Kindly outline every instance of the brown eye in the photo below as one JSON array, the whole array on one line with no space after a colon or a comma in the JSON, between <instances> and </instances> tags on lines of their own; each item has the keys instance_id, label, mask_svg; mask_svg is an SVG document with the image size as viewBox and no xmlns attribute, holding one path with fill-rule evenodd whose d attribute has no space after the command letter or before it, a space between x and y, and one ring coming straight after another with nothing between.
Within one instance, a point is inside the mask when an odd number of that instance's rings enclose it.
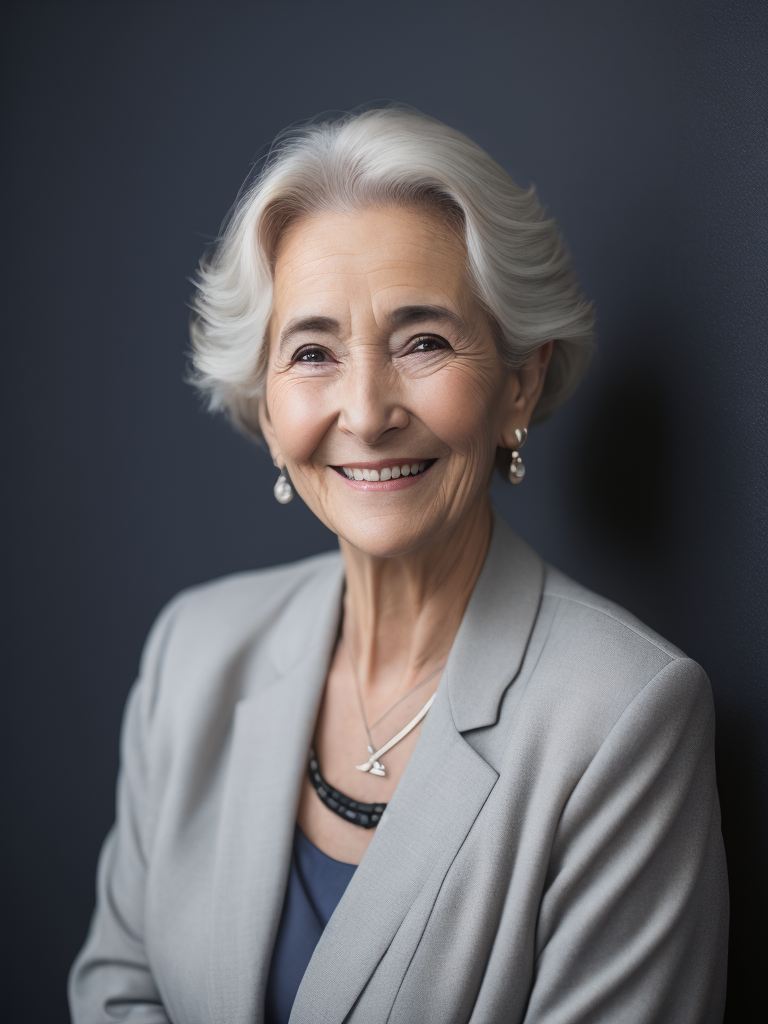
<instances>
[{"instance_id":1,"label":"brown eye","mask_svg":"<svg viewBox=\"0 0 768 1024\"><path fill-rule=\"evenodd\" d=\"M445 348L447 345L446 341L438 336L424 335L415 340L415 344L411 350L413 352L429 352Z\"/></svg>"},{"instance_id":2,"label":"brown eye","mask_svg":"<svg viewBox=\"0 0 768 1024\"><path fill-rule=\"evenodd\" d=\"M306 364L312 364L321 363L326 360L326 354L321 348L315 347L310 347L301 350L294 356L294 362L298 362Z\"/></svg>"}]
</instances>

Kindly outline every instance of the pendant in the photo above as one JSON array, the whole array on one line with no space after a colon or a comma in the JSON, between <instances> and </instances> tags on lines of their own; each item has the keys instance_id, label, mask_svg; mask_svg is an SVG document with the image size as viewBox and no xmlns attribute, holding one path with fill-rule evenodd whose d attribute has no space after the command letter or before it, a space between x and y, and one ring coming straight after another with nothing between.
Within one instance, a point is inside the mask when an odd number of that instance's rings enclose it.
<instances>
[{"instance_id":1,"label":"pendant","mask_svg":"<svg viewBox=\"0 0 768 1024\"><path fill-rule=\"evenodd\" d=\"M385 767L377 758L385 754L413 730L426 715L437 697L437 690L430 698L412 721L387 743L377 751L373 750L369 744L367 748L371 756L365 764L355 766L358 771L369 772L373 775L382 776L386 774Z\"/></svg>"},{"instance_id":2,"label":"pendant","mask_svg":"<svg viewBox=\"0 0 768 1024\"><path fill-rule=\"evenodd\" d=\"M384 777L386 774L385 766L374 757L375 752L370 745L367 748L372 757L364 764L356 766L356 769L365 772L370 772L370 774L375 776Z\"/></svg>"}]
</instances>

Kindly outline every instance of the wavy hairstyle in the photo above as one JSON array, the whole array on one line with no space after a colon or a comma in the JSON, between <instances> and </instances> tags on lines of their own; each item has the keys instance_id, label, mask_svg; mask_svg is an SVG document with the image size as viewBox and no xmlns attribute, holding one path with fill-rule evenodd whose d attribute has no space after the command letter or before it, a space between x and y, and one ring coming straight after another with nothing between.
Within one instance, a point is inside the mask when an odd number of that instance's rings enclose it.
<instances>
[{"instance_id":1,"label":"wavy hairstyle","mask_svg":"<svg viewBox=\"0 0 768 1024\"><path fill-rule=\"evenodd\" d=\"M392 204L425 206L446 216L464 235L470 282L491 323L502 360L509 368L517 368L542 344L554 339L553 352L533 423L547 417L575 390L587 367L593 348L594 311L576 282L565 246L553 218L546 218L533 187L522 190L486 152L461 133L409 107L393 105L308 123L279 135L257 173L245 184L215 246L199 263L190 329L193 366L191 382L205 394L209 410L225 412L237 428L251 438L260 439L256 401L264 392L267 363L267 329L272 310L274 261L279 239L290 223L316 212L344 212Z\"/></svg>"}]
</instances>

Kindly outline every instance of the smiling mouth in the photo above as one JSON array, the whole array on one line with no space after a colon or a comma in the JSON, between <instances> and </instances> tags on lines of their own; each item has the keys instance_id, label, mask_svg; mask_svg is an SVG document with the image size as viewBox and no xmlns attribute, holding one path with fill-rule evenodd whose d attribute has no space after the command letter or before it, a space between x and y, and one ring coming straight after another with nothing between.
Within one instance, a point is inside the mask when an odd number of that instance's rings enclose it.
<instances>
[{"instance_id":1,"label":"smiling mouth","mask_svg":"<svg viewBox=\"0 0 768 1024\"><path fill-rule=\"evenodd\" d=\"M437 459L429 459L425 460L417 460L376 464L365 466L356 465L332 467L336 472L352 481L377 483L421 475L435 463Z\"/></svg>"}]
</instances>

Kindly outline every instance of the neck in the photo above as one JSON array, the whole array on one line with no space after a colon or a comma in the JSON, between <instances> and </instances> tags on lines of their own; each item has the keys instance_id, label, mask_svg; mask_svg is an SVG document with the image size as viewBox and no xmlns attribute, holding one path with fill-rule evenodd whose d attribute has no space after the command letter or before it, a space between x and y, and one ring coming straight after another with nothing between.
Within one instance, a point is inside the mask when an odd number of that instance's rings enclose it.
<instances>
[{"instance_id":1,"label":"neck","mask_svg":"<svg viewBox=\"0 0 768 1024\"><path fill-rule=\"evenodd\" d=\"M343 642L363 691L369 693L373 691L397 699L446 661L467 604L486 557L492 529L490 506L486 497L461 521L415 550L401 556L382 558L367 555L340 539L346 570L346 588L344 600Z\"/></svg>"}]
</instances>

